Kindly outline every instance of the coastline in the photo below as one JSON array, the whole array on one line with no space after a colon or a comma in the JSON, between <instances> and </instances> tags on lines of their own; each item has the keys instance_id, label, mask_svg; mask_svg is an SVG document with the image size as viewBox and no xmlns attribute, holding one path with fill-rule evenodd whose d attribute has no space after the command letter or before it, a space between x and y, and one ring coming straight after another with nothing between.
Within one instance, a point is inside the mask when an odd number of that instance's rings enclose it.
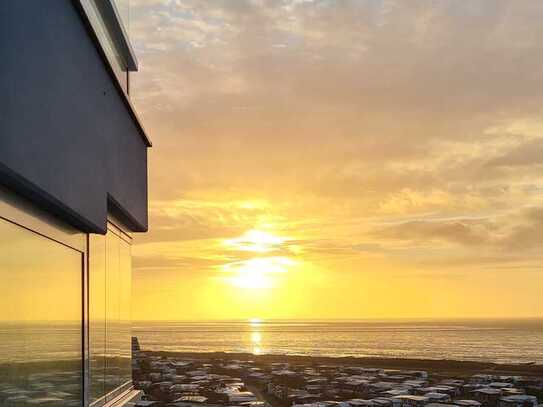
<instances>
[{"instance_id":1,"label":"coastline","mask_svg":"<svg viewBox=\"0 0 543 407\"><path fill-rule=\"evenodd\" d=\"M349 356L341 357L293 355L262 354L219 352L185 352L151 351L142 349L141 353L151 356L173 357L200 360L226 360L253 361L264 364L268 364L280 362L286 362L292 364L304 364L350 366L362 366L370 368L417 370L424 370L436 374L444 374L458 376L466 376L474 374L510 375L523 376L543 376L543 364L506 364L489 362L467 361L440 359L379 358L371 357L357 357Z\"/></svg>"}]
</instances>

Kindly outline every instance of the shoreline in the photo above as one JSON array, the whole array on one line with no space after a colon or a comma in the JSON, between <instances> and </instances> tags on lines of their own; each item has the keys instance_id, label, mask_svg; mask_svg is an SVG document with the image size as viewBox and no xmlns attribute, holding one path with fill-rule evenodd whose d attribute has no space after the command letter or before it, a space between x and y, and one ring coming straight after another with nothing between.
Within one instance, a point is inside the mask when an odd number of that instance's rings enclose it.
<instances>
[{"instance_id":1,"label":"shoreline","mask_svg":"<svg viewBox=\"0 0 543 407\"><path fill-rule=\"evenodd\" d=\"M385 358L346 356L342 357L322 356L292 355L263 354L257 355L249 353L219 352L188 352L166 351L153 351L142 349L141 353L153 356L174 357L192 359L203 359L238 360L245 361L252 360L259 363L266 364L281 362L286 362L292 364L321 365L339 365L344 366L355 365L373 368L412 370L424 370L436 374L445 374L461 376L476 374L535 376L543 377L543 364L511 364L487 362L451 360L443 359Z\"/></svg>"}]
</instances>

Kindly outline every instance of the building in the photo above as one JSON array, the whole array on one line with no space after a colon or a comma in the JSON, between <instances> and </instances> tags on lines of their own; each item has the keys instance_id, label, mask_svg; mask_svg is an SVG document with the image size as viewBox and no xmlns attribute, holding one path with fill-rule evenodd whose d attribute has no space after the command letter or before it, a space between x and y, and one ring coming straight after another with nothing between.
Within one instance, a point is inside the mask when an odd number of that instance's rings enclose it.
<instances>
[{"instance_id":1,"label":"building","mask_svg":"<svg viewBox=\"0 0 543 407\"><path fill-rule=\"evenodd\" d=\"M467 399L469 400L455 400L454 403L459 406L464 407L480 407L481 405L481 403L475 400L471 400Z\"/></svg>"},{"instance_id":2,"label":"building","mask_svg":"<svg viewBox=\"0 0 543 407\"><path fill-rule=\"evenodd\" d=\"M491 405L496 405L498 401L502 394L502 390L493 388L481 388L473 391L474 398L478 401L484 406Z\"/></svg>"},{"instance_id":3,"label":"building","mask_svg":"<svg viewBox=\"0 0 543 407\"><path fill-rule=\"evenodd\" d=\"M429 399L428 398L424 396L410 395L399 395L392 398L397 400L401 400L402 406L403 407L421 407L429 403Z\"/></svg>"},{"instance_id":4,"label":"building","mask_svg":"<svg viewBox=\"0 0 543 407\"><path fill-rule=\"evenodd\" d=\"M513 395L509 396L503 397L498 402L499 407L537 407L539 403L536 396L526 395Z\"/></svg>"},{"instance_id":5,"label":"building","mask_svg":"<svg viewBox=\"0 0 543 407\"><path fill-rule=\"evenodd\" d=\"M131 233L147 231L147 150L151 144L130 101L130 74L138 67L127 33L128 0L5 0L0 3L0 182L0 380L0 405L95 406L122 406L139 395L132 387L130 311L131 307Z\"/></svg>"}]
</instances>

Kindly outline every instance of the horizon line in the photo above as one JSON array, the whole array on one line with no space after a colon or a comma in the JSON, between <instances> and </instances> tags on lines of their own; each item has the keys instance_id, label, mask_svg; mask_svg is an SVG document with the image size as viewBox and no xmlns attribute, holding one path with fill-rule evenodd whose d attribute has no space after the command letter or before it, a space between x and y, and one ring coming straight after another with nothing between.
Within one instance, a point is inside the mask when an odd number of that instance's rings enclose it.
<instances>
[{"instance_id":1,"label":"horizon line","mask_svg":"<svg viewBox=\"0 0 543 407\"><path fill-rule=\"evenodd\" d=\"M434 317L381 317L359 318L300 318L296 317L292 318L211 318L185 319L133 319L132 322L235 322L258 323L267 322L290 321L309 321L362 322L407 321L455 321L478 320L536 320L543 319L543 315L537 316L521 316L517 317L511 316L482 316Z\"/></svg>"}]
</instances>

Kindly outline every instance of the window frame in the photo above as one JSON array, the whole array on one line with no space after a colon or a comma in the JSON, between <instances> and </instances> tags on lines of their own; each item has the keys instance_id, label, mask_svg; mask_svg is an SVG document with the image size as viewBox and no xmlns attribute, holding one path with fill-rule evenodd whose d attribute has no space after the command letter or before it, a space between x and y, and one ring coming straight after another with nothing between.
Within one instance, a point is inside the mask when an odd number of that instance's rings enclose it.
<instances>
[{"instance_id":1,"label":"window frame","mask_svg":"<svg viewBox=\"0 0 543 407\"><path fill-rule=\"evenodd\" d=\"M90 348L90 297L89 293L90 247L90 234L81 231L71 226L8 189L0 185L0 219L72 250L81 255L81 381L82 407L95 407L107 405L114 403L124 393L133 388L132 380L120 384L113 390L91 403L90 398L91 385L90 380L91 371ZM108 217L107 231L132 246L132 238L115 218Z\"/></svg>"},{"instance_id":2,"label":"window frame","mask_svg":"<svg viewBox=\"0 0 543 407\"><path fill-rule=\"evenodd\" d=\"M44 239L54 242L74 251L80 255L81 263L80 273L81 285L81 326L81 384L82 406L88 406L88 368L89 364L88 341L88 247L88 234L76 229L60 220L23 198L18 196L5 187L0 186L0 216L1 220L30 232Z\"/></svg>"},{"instance_id":3,"label":"window frame","mask_svg":"<svg viewBox=\"0 0 543 407\"><path fill-rule=\"evenodd\" d=\"M128 381L121 383L111 391L107 392L97 399L91 402L90 403L91 384L89 379L89 407L99 407L113 405L115 404L119 397L134 387L132 379L128 380ZM107 229L108 234L110 233L130 246L132 246L132 238L125 229L121 228L122 223L113 216L108 216ZM89 340L88 353L89 367L88 371L90 380L90 364L91 356L90 333L89 331L88 342ZM91 238L89 234L88 238L89 244L88 242L89 252L91 245L90 240ZM91 317L89 313L87 313L88 320L90 325ZM88 291L87 292L88 297L86 301L90 301L90 295ZM90 312L90 302L88 308L88 312ZM108 235L103 235L106 240ZM93 255L90 252L89 258Z\"/></svg>"}]
</instances>

